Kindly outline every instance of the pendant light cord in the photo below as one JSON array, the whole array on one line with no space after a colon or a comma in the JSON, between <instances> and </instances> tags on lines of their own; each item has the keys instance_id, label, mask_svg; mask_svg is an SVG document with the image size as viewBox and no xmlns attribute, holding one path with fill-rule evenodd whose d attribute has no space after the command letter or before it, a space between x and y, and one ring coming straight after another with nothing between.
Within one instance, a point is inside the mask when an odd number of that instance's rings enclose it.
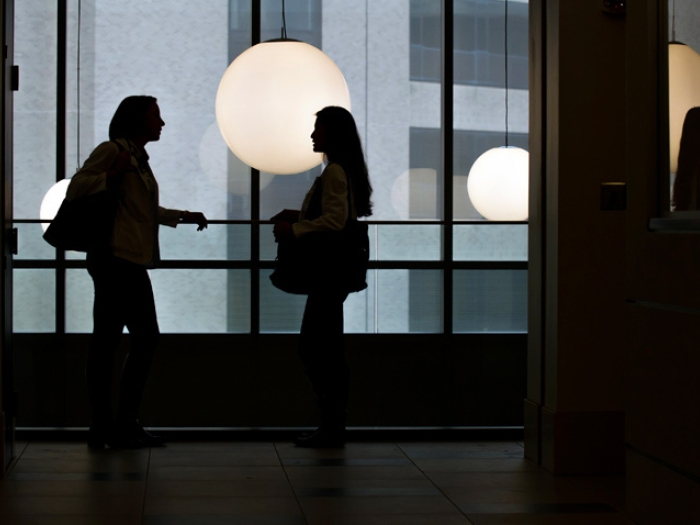
<instances>
[{"instance_id":1,"label":"pendant light cord","mask_svg":"<svg viewBox=\"0 0 700 525\"><path fill-rule=\"evenodd\" d=\"M504 39L504 59L505 71L504 75L505 79L505 144L507 148L509 145L508 141L509 135L509 101L508 78L508 0L505 1Z\"/></svg>"},{"instance_id":2,"label":"pendant light cord","mask_svg":"<svg viewBox=\"0 0 700 525\"><path fill-rule=\"evenodd\" d=\"M675 18L675 0L673 0L672 9L672 42L676 42Z\"/></svg>"},{"instance_id":3,"label":"pendant light cord","mask_svg":"<svg viewBox=\"0 0 700 525\"><path fill-rule=\"evenodd\" d=\"M81 46L81 21L82 1L78 0L77 27L77 41L76 74L76 119L77 123L76 128L76 172L80 165L80 140L81 136L80 132L81 128L80 109L81 100L80 93L80 78Z\"/></svg>"},{"instance_id":4,"label":"pendant light cord","mask_svg":"<svg viewBox=\"0 0 700 525\"><path fill-rule=\"evenodd\" d=\"M286 19L285 6L285 0L282 0L282 19L283 25L281 31L281 38L283 39L287 39Z\"/></svg>"}]
</instances>

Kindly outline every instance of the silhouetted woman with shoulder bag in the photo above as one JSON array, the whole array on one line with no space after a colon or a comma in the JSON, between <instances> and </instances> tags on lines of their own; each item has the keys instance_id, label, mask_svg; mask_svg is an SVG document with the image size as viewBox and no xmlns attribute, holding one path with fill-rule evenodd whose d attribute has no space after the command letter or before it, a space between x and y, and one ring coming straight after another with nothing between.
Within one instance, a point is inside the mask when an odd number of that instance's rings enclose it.
<instances>
[{"instance_id":1,"label":"silhouetted woman with shoulder bag","mask_svg":"<svg viewBox=\"0 0 700 525\"><path fill-rule=\"evenodd\" d=\"M164 445L164 439L147 432L138 421L139 409L159 338L159 330L152 287L148 272L159 260L158 227L162 224L174 227L181 223L198 224L198 231L207 227L207 220L202 213L162 208L159 204L158 185L150 168L145 144L159 140L164 123L156 99L149 96L132 96L124 99L116 110L109 127L109 141L99 144L71 180L66 199L72 200L111 188L118 189L119 196L112 230L102 245L87 252L87 269L94 283L93 335L87 358L86 377L91 416L88 444L89 448L138 448ZM129 330L132 344L121 373L117 408L113 411L112 390L115 354L124 326Z\"/></svg>"},{"instance_id":2,"label":"silhouetted woman with shoulder bag","mask_svg":"<svg viewBox=\"0 0 700 525\"><path fill-rule=\"evenodd\" d=\"M314 151L325 153L327 165L307 194L296 222L296 212L288 210L275 217L274 235L277 242L286 242L291 238L300 239L315 232L341 232L351 220L371 215L371 185L358 131L353 116L345 108L330 106L317 113L314 131L311 136ZM295 439L295 445L306 447L339 447L344 445L349 383L349 371L345 358L343 335L344 324L343 305L349 291L356 291L345 284L343 261L325 263L331 267L321 268L317 285L308 293L299 339L299 356L313 388L320 413L320 426L315 432L302 435Z\"/></svg>"}]
</instances>

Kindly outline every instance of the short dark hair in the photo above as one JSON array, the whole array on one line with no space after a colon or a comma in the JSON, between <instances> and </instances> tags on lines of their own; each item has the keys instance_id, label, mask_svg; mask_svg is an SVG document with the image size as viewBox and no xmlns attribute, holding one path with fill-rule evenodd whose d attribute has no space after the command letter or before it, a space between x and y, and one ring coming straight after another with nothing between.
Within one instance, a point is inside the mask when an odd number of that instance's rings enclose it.
<instances>
[{"instance_id":1,"label":"short dark hair","mask_svg":"<svg viewBox=\"0 0 700 525\"><path fill-rule=\"evenodd\" d=\"M152 105L158 101L155 97L143 95L125 97L119 105L109 125L109 137L111 141L120 138L134 138L144 130L145 118L147 112Z\"/></svg>"}]
</instances>

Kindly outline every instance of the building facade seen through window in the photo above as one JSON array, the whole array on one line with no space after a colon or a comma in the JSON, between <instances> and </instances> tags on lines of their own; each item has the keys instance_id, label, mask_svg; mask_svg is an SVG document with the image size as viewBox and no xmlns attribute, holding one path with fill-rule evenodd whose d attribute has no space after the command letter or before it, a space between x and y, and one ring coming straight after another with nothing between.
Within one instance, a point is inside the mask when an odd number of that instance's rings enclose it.
<instances>
[{"instance_id":1,"label":"building facade seen through window","mask_svg":"<svg viewBox=\"0 0 700 525\"><path fill-rule=\"evenodd\" d=\"M472 207L466 188L470 165L487 148L503 145L505 124L504 0L454 0L454 12L454 98L453 113L454 171L446 175L442 166L440 41L442 37L440 3L428 0L389 0L379 3L356 0L286 0L287 36L318 46L335 61L346 77L373 185L374 216L370 217L373 267L368 274L369 288L345 301L347 333L442 333L447 323L455 333L525 332L526 328L527 232L526 224L490 224ZM69 178L97 144L107 139L108 121L124 96L144 93L157 97L165 124L161 140L147 145L164 207L198 209L217 222L200 235L187 227L161 228L163 267L151 272L163 333L282 333L298 331L304 297L282 294L268 282L276 249L267 219L283 208L297 208L319 168L295 175L260 174L259 192L252 193L251 170L228 151L215 123L214 102L219 81L228 64L251 44L251 0L208 1L68 0L66 101L65 172ZM22 85L14 101L14 214L21 237L14 273L14 331L53 333L64 321L66 333L91 331L92 286L81 254L67 253L65 264L42 239L38 213L43 196L56 181L57 139L57 3L25 0L16 3L15 60L22 70ZM509 143L527 149L528 113L527 74L527 2L509 0ZM281 2L262 1L262 40L280 37ZM453 216L444 216L445 177L451 177ZM446 256L444 232L452 234L452 247ZM65 283L64 297L57 297L58 282ZM259 232L259 250L251 241Z\"/></svg>"}]
</instances>

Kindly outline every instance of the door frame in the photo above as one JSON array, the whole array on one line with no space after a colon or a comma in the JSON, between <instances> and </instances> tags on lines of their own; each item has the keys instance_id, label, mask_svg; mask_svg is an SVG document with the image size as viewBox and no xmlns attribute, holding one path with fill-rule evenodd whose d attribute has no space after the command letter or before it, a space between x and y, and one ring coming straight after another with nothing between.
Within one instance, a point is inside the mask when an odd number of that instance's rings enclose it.
<instances>
[{"instance_id":1,"label":"door frame","mask_svg":"<svg viewBox=\"0 0 700 525\"><path fill-rule=\"evenodd\" d=\"M13 156L12 151L13 138L12 131L13 89L17 88L18 80L14 62L14 0L0 0L0 27L2 31L2 44L4 63L2 78L2 96L0 100L0 112L2 116L2 124L0 134L0 158L2 162L2 179L0 183L0 205L2 209L0 236L2 244L2 261L3 275L0 284L2 299L0 320L1 326L0 356L0 453L2 460L1 478L9 466L15 454L14 438L16 407L13 379L12 322L12 258L14 249L12 191Z\"/></svg>"}]
</instances>

